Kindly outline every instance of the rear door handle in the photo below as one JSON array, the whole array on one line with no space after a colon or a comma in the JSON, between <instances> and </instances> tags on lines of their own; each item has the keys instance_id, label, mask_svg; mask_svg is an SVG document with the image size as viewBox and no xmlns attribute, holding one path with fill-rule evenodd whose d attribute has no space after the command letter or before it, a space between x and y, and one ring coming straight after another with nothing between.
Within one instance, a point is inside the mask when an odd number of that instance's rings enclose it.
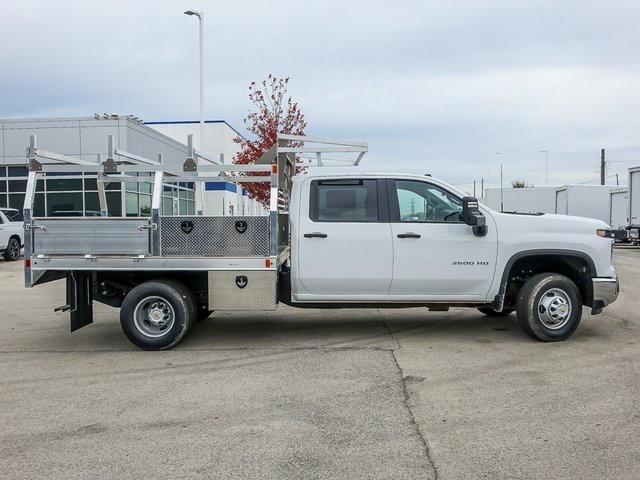
<instances>
[{"instance_id":1,"label":"rear door handle","mask_svg":"<svg viewBox=\"0 0 640 480\"><path fill-rule=\"evenodd\" d=\"M409 233L398 234L397 237L400 238L421 238L421 236L422 235L411 232L407 232Z\"/></svg>"},{"instance_id":2,"label":"rear door handle","mask_svg":"<svg viewBox=\"0 0 640 480\"><path fill-rule=\"evenodd\" d=\"M304 236L306 238L327 238L328 235L324 233L318 232L315 232L311 233L305 233Z\"/></svg>"}]
</instances>

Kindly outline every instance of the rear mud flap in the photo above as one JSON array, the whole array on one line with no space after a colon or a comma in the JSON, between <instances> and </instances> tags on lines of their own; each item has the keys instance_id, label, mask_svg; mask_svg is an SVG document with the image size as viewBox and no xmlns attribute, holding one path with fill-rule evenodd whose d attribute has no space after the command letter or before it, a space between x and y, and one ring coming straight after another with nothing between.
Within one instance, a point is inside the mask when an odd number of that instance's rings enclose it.
<instances>
[{"instance_id":1,"label":"rear mud flap","mask_svg":"<svg viewBox=\"0 0 640 480\"><path fill-rule=\"evenodd\" d=\"M67 306L69 307L70 317L70 331L73 332L83 327L93 323L93 310L92 305L93 301L92 292L92 278L90 272L72 271L67 274L66 285Z\"/></svg>"}]
</instances>

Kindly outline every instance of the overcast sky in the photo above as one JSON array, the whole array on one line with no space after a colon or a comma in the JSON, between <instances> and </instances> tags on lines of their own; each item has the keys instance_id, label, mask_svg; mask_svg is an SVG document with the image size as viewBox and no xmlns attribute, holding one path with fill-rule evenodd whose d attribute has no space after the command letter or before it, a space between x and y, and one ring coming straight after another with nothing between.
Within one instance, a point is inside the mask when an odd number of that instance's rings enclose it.
<instances>
[{"instance_id":1,"label":"overcast sky","mask_svg":"<svg viewBox=\"0 0 640 480\"><path fill-rule=\"evenodd\" d=\"M308 117L308 134L369 141L370 154L365 159L370 166L427 171L459 186L487 176L496 185L500 163L504 164L505 184L518 177L544 186L544 159L539 150L549 150L551 184L597 181L600 148L607 148L611 174L618 173L626 184L626 168L640 163L640 1L415 1L198 1L1 0L0 21L0 117L85 116L98 112L134 114L148 121L198 119L197 34L195 18L181 14L186 8L205 11L206 41L206 118L224 119L243 132L242 119L248 110L247 85L271 73L291 78L290 91Z\"/></svg>"}]
</instances>

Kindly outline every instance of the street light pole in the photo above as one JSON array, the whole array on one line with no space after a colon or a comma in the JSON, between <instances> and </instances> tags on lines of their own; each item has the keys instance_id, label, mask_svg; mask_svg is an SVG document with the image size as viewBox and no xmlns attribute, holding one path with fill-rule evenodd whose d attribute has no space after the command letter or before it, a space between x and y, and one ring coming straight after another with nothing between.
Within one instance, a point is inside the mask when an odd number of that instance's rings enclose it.
<instances>
[{"instance_id":1,"label":"street light pole","mask_svg":"<svg viewBox=\"0 0 640 480\"><path fill-rule=\"evenodd\" d=\"M200 96L199 101L200 118L199 116L200 132L200 137L199 148L204 152L206 151L205 144L205 134L204 130L205 122L204 99L204 13L201 11L189 10L184 12L184 14L197 17L199 22L199 92ZM196 194L196 209L198 214L202 214L204 201L204 188L200 188L200 192Z\"/></svg>"},{"instance_id":2,"label":"street light pole","mask_svg":"<svg viewBox=\"0 0 640 480\"><path fill-rule=\"evenodd\" d=\"M548 187L549 164L548 159L548 151L546 150L540 150L539 153L544 154L545 158L545 186Z\"/></svg>"},{"instance_id":3,"label":"street light pole","mask_svg":"<svg viewBox=\"0 0 640 480\"><path fill-rule=\"evenodd\" d=\"M199 22L199 71L200 111L200 148L204 151L204 124L205 120L204 105L204 13L199 11L190 10L183 12L187 15L192 15L197 17Z\"/></svg>"}]
</instances>

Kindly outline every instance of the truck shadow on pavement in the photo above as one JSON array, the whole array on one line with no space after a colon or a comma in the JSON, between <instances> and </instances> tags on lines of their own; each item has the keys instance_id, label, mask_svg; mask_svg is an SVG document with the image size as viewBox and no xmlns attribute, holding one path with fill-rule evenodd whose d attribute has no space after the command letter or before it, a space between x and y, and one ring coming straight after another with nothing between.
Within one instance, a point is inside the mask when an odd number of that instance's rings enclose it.
<instances>
[{"instance_id":1,"label":"truck shadow on pavement","mask_svg":"<svg viewBox=\"0 0 640 480\"><path fill-rule=\"evenodd\" d=\"M492 345L529 343L535 346L545 345L528 337L521 328L514 313L506 317L490 318L472 309L453 309L448 312L429 312L423 308L399 310L301 310L290 308L282 308L275 312L216 312L206 319L195 324L185 339L171 350L246 350L359 349L392 350L402 347L429 348L443 344ZM55 314L44 325L41 318L13 317L11 332L0 343L0 351L49 351L62 352L140 351L126 339L121 329L116 309L102 306L95 313L95 323L70 334L66 314ZM585 314L578 329L569 341L587 341L612 335L610 328L613 321L618 332L625 325L613 318L595 317Z\"/></svg>"},{"instance_id":2,"label":"truck shadow on pavement","mask_svg":"<svg viewBox=\"0 0 640 480\"><path fill-rule=\"evenodd\" d=\"M470 309L453 310L449 312L428 312L424 309L381 311L371 310L355 311L307 310L299 315L287 308L287 312L254 314L230 313L216 313L195 325L189 337L183 344L184 348L341 348L353 347L395 349L401 344L426 345L442 341L453 342L491 343L514 342L536 342L523 332L514 314L499 318L491 318ZM597 334L590 325L581 325L573 338L586 338Z\"/></svg>"}]
</instances>

